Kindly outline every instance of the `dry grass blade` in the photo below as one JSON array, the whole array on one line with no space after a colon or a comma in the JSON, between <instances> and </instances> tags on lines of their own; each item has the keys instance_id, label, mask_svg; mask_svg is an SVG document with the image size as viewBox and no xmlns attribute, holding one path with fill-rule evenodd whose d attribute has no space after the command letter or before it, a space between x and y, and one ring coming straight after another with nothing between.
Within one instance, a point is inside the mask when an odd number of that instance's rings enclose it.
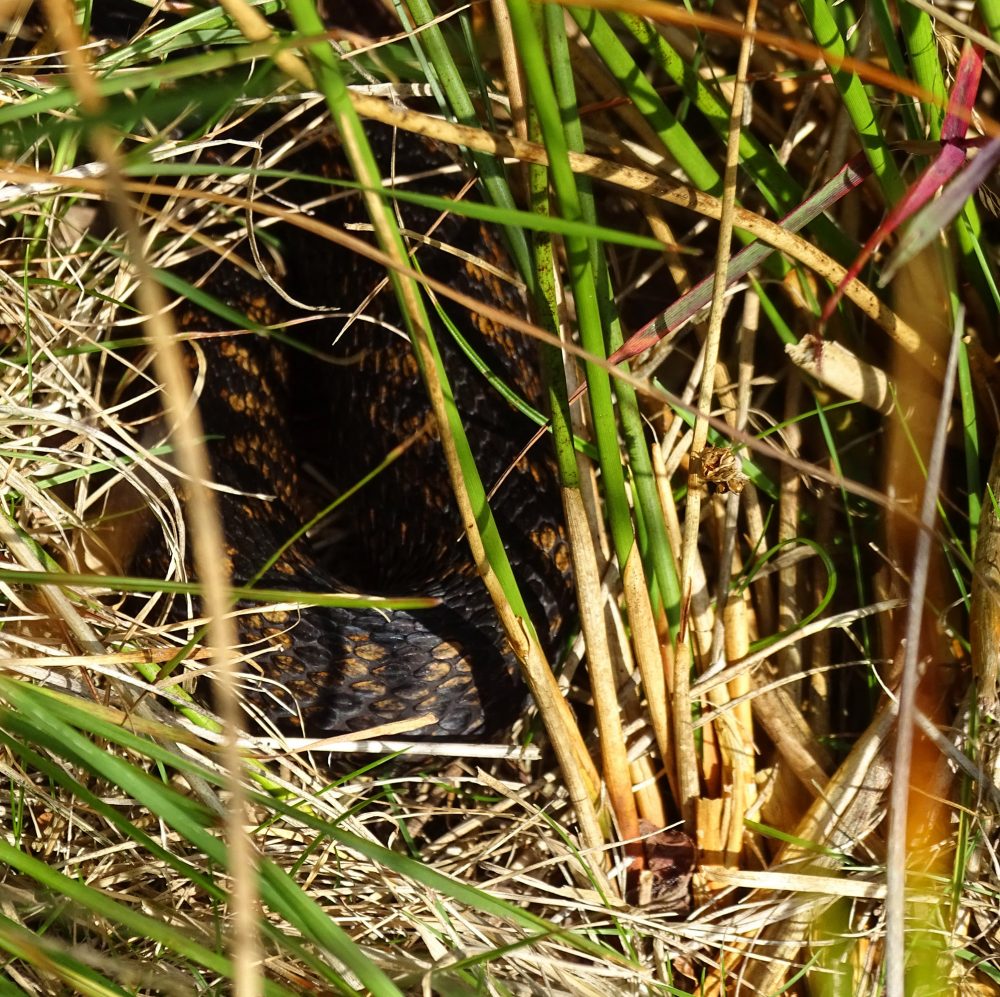
<instances>
[{"instance_id":1,"label":"dry grass blade","mask_svg":"<svg viewBox=\"0 0 1000 997\"><path fill-rule=\"evenodd\" d=\"M398 128L490 154L513 157L522 162L547 164L545 149L536 144L444 122L437 118L416 115L362 94L352 93L352 102L360 115ZM717 221L722 215L721 201L691 187L633 167L608 162L594 156L571 152L570 161L575 172L648 197L684 207ZM813 269L817 275L836 285L843 280L847 270L806 240L751 212L735 208L732 224L774 246L787 256ZM895 313L860 281L852 280L844 286L844 295L867 314L897 343L931 369L941 368L943 362L937 354L930 352L919 333Z\"/></svg>"},{"instance_id":2,"label":"dry grass blade","mask_svg":"<svg viewBox=\"0 0 1000 997\"><path fill-rule=\"evenodd\" d=\"M438 2L148 4L143 0L72 4L96 34L81 53L66 0L0 12L0 129L6 238L0 278L0 737L1 993L289 993L818 994L993 992L1000 986L997 743L998 356L997 225L973 203L878 296L892 246L874 254L835 309L833 293L855 254L940 150L941 113L954 99L969 125L968 157L997 133L996 43L988 41L979 92L951 85L955 54L934 23L978 37L962 12L817 0L794 9L771 0L712 14L645 0L568 7L511 0L472 6ZM492 741L420 740L434 718L421 714L319 738L270 712L293 691L268 656L295 652L319 606L378 612L398 595L416 618L441 596L403 590L413 574L400 546L387 588L371 586L351 535L400 466L437 444L446 457L412 486L458 495L447 543L467 543L528 676L535 704ZM431 400L412 412L384 370L346 408L405 423L406 446L350 439L354 452L330 456L312 409L292 412L281 445L301 451L302 513L253 566L314 551L324 584L226 588L213 494L227 510L276 509L287 481L211 482L200 451L229 452L225 430L202 440L194 405L252 409L260 394L218 395L215 361L226 343L349 375L408 325L415 354L399 352ZM525 466L561 468L566 528L520 535L502 491L519 469L470 463L481 415L463 394L472 383L541 428ZM522 546L553 552L565 577L571 538L579 615L546 644ZM552 424L530 407L541 394L476 349L476 333L501 329L514 347L544 343ZM911 772L897 758L895 696L915 750ZM355 567L363 577L350 599L325 599ZM146 325L162 358L182 344L186 360L153 366ZM349 680L378 690L379 670L363 668ZM399 166L414 148L433 151L413 170ZM167 437L162 412L175 413L185 432ZM204 695L208 685L223 691L219 718ZM247 621L270 613L266 635Z\"/></svg>"},{"instance_id":3,"label":"dry grass blade","mask_svg":"<svg viewBox=\"0 0 1000 997\"><path fill-rule=\"evenodd\" d=\"M231 649L237 645L236 631L227 612L229 604L228 583L220 553L226 549L220 519L210 491L203 485L212 477L196 413L190 406L191 389L166 313L167 302L145 258L143 240L121 182L121 167L114 137L100 124L91 128L90 143L108 171L110 206L120 230L126 233L131 257L138 274L138 298L146 319L145 330L156 349L158 367L177 412L184 413L175 420L179 461L191 484L192 495L188 505L192 519L197 571L204 581L211 643L219 668L220 705L226 736L224 744L229 771L228 856L234 919L231 942L235 971L235 993L240 997L251 997L261 991L260 968L262 960L258 939L256 857L245 828L247 822L242 763L236 742L241 714L232 677L234 661ZM86 113L96 119L105 110L84 57L71 6L58 0L46 0L46 7L57 41L67 54L68 72Z\"/></svg>"},{"instance_id":4,"label":"dry grass blade","mask_svg":"<svg viewBox=\"0 0 1000 997\"><path fill-rule=\"evenodd\" d=\"M722 325L726 285L725 276L729 260L734 223L735 190L739 152L739 137L746 87L745 76L749 60L750 44L749 34L744 37L739 56L736 88L733 98L726 154L723 198L720 207L719 229L715 260L715 281L704 354L703 371L697 408L703 413L711 410ZM689 826L695 827L694 800L699 794L699 779L694 758L689 699L689 679L693 658L692 644L682 640L676 663L674 682L675 705L674 720L678 759L679 806ZM689 480L681 554L681 578L690 578L698 540L702 496L707 482L699 476L697 463L706 448L709 427L703 418L696 418L691 446L693 476ZM751 1L746 14L746 27L752 29L757 4ZM691 597L686 591L685 601Z\"/></svg>"}]
</instances>

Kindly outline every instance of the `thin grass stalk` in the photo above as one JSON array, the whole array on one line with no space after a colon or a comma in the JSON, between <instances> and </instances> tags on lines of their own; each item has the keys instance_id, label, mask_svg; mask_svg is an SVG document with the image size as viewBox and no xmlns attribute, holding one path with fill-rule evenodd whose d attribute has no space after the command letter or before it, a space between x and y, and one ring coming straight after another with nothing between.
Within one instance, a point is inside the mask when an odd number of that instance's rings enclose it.
<instances>
[{"instance_id":1,"label":"thin grass stalk","mask_svg":"<svg viewBox=\"0 0 1000 997\"><path fill-rule=\"evenodd\" d=\"M666 771L674 800L679 800L681 782L678 775L678 760L674 754L673 749L679 741L673 729L673 706L675 694L675 677L679 669L678 657L682 654L682 645L679 639L675 648L671 646L665 618L661 617L660 623L663 633L660 642L661 646L665 680L665 699L664 706L668 712L668 727L671 749L664 757ZM668 471L661 444L655 441L650 448L656 485L662 508L671 552L676 562L680 564L682 542L677 510L670 483L671 475ZM692 760L689 755L685 763L689 764Z\"/></svg>"},{"instance_id":2,"label":"thin grass stalk","mask_svg":"<svg viewBox=\"0 0 1000 997\"><path fill-rule=\"evenodd\" d=\"M800 519L802 515L802 500L803 486L800 476L783 464L780 470L780 489L778 519L778 545L793 544L798 535ZM798 565L792 563L778 571L778 629L784 631L792 629L802 617ZM793 375L787 383L785 395L785 422L784 443L791 452L801 452L802 434L799 424L794 421L799 412L803 390L802 380ZM791 646L777 656L778 673L785 676L797 673L803 669L799 646Z\"/></svg>"},{"instance_id":3,"label":"thin grass stalk","mask_svg":"<svg viewBox=\"0 0 1000 997\"><path fill-rule=\"evenodd\" d=\"M679 614L679 587L674 563L671 557L635 390L617 377L612 383L628 456L637 514L646 529L645 557L653 568L667 612L676 619ZM636 633L647 637L633 644L646 692L653 732L663 758L669 753L668 727L663 666L659 648L650 638L656 630L643 558L629 557L622 565L621 574L629 620ZM569 150L583 151L584 141L572 75L567 71L572 63L566 41L563 12L559 7L546 7L545 11L550 49L553 54L554 80ZM597 241L590 240L591 261L599 293L598 301L606 349L612 353L622 342L621 322L613 304L614 296L606 259ZM582 178L579 182L581 212L586 223L597 224L597 212L591 185Z\"/></svg>"},{"instance_id":4,"label":"thin grass stalk","mask_svg":"<svg viewBox=\"0 0 1000 997\"><path fill-rule=\"evenodd\" d=\"M545 141L545 153L542 161L547 162L556 196L563 217L583 221L579 192L573 172L573 156L567 147L560 111L548 72L546 58L532 24L529 5L524 0L513 0L510 6L513 27ZM608 372L589 361L586 367L594 425L614 545L621 564L626 562L634 541L614 420ZM577 318L584 349L596 357L605 355L595 275L588 240L567 233L566 243Z\"/></svg>"},{"instance_id":5,"label":"thin grass stalk","mask_svg":"<svg viewBox=\"0 0 1000 997\"><path fill-rule=\"evenodd\" d=\"M728 684L710 691L707 697L712 708L711 721L701 728L704 736L702 755L706 791L697 801L698 842L705 855L706 864L731 869L738 868L744 836L744 821L755 794L753 738L745 736L740 719L732 707ZM748 649L745 620L739 611L743 608L743 596L737 595L728 600L717 617L716 630L724 628L724 643L721 654L738 657ZM722 511L725 523L735 522L737 500L731 496ZM716 773L709 771L710 745L715 756L712 760L717 767Z\"/></svg>"},{"instance_id":6,"label":"thin grass stalk","mask_svg":"<svg viewBox=\"0 0 1000 997\"><path fill-rule=\"evenodd\" d=\"M978 537L978 528L982 511L983 484L981 478L980 465L988 449L988 443L981 436L968 345L963 342L959 360L958 375L958 387L962 418L965 459L969 531L967 551L974 555Z\"/></svg>"},{"instance_id":7,"label":"thin grass stalk","mask_svg":"<svg viewBox=\"0 0 1000 997\"><path fill-rule=\"evenodd\" d=\"M810 639L809 645L809 659L815 671L809 678L807 698L804 708L816 737L821 741L829 738L832 726L834 705L832 701L833 692L827 671L831 663L832 634L827 630ZM826 548L832 545L834 532L834 511L830 502L822 501L817 512L815 535L817 543ZM829 578L824 576L824 566L817 561L808 575L809 590L814 600L818 601L824 588L829 582Z\"/></svg>"},{"instance_id":8,"label":"thin grass stalk","mask_svg":"<svg viewBox=\"0 0 1000 997\"><path fill-rule=\"evenodd\" d=\"M939 59L938 41L932 21L928 14L907 3L898 8L900 33L905 44L909 65L916 81L935 99L921 102L924 120L929 136L935 140L939 139L944 115L942 110L948 99L948 94ZM914 134L912 138L920 138L923 134Z\"/></svg>"},{"instance_id":9,"label":"thin grass stalk","mask_svg":"<svg viewBox=\"0 0 1000 997\"><path fill-rule=\"evenodd\" d=\"M594 582L586 567L594 560L593 540L582 498L579 464L584 458L575 451L564 364L560 350L551 343L539 343L539 356L550 416L568 537L574 565L574 579L581 616L589 621L595 612L600 614L603 597L599 578ZM550 333L555 343L559 341L560 313L556 265L552 236L542 228L533 233L532 251L536 269L535 286L537 290L532 302L535 316ZM527 167L532 210L537 214L548 216L550 207L548 170L544 166L533 164ZM537 129L535 116L529 112L526 124L530 133ZM595 648L600 646L601 636L593 635ZM605 638L603 652L607 661L609 655Z\"/></svg>"},{"instance_id":10,"label":"thin grass stalk","mask_svg":"<svg viewBox=\"0 0 1000 997\"><path fill-rule=\"evenodd\" d=\"M715 282L706 340L704 364L691 450L692 464L696 467L707 441L708 424L701 413L707 413L711 407L724 308L725 276L730 254L739 152L739 134L750 49L750 35L745 35L741 44L727 150L724 192L717 244ZM674 681L674 720L678 757L693 756L693 736L689 702L690 668L693 663L693 643L690 635L683 645L688 650L679 654ZM705 484L691 471L685 509L681 578L690 579L697 552L702 496ZM695 801L699 795L695 768L689 764L680 770L681 809L689 826L693 826ZM745 28L753 27L757 0L751 0L746 13ZM691 595L685 592L685 604Z\"/></svg>"},{"instance_id":11,"label":"thin grass stalk","mask_svg":"<svg viewBox=\"0 0 1000 997\"><path fill-rule=\"evenodd\" d=\"M993 451L978 528L978 536L974 554L969 628L971 662L974 680L974 692L981 711L988 717L995 717L998 712L998 687L1000 683L1000 565L1000 439Z\"/></svg>"},{"instance_id":12,"label":"thin grass stalk","mask_svg":"<svg viewBox=\"0 0 1000 997\"><path fill-rule=\"evenodd\" d=\"M427 0L406 0L406 4L416 24L424 29L420 33L420 44L426 48L439 76L445 94L457 121L470 127L477 128L480 124L476 109L440 28L435 22L435 14ZM487 196L494 205L510 210L517 209L502 160L490 154L471 150L478 177ZM532 270L528 241L522 229L515 225L504 224L504 230L508 245L518 270L526 280L530 291Z\"/></svg>"},{"instance_id":13,"label":"thin grass stalk","mask_svg":"<svg viewBox=\"0 0 1000 997\"><path fill-rule=\"evenodd\" d=\"M649 632L652 625L652 611L643 561L652 568L664 606L675 625L679 617L680 588L675 564L671 558L635 391L621 380L615 379L612 383L629 461L630 477L637 507L637 518L646 533L641 544L642 560L623 562L622 576L630 619L636 627ZM613 305L614 295L606 260L596 243L591 239L592 264L596 281L606 349L610 355L622 345L621 322ZM651 645L643 644L635 647L653 716L653 727L661 750L667 750L667 716L656 707L663 698L662 666L659 653L653 654ZM557 74L556 81L565 124L567 144L571 151L582 152L585 147L572 77L561 82ZM581 178L579 182L581 210L586 221L596 225L597 214L591 185ZM565 46L565 32L559 8L547 8L551 43ZM568 65L571 59L567 50L562 60ZM641 74L634 74L632 79L642 79Z\"/></svg>"},{"instance_id":14,"label":"thin grass stalk","mask_svg":"<svg viewBox=\"0 0 1000 997\"><path fill-rule=\"evenodd\" d=\"M737 430L746 431L748 427L754 369L754 358L759 322L760 300L752 290L744 296L744 306L740 329L740 346L737 400L734 423ZM728 661L736 660L749 652L750 633L746 599L750 599L750 587L747 586L737 607L732 610L735 619L723 621L726 635L726 656ZM744 492L741 504L744 519L752 543L757 542L763 533L757 490L752 488ZM741 729L745 748L752 756L754 751L754 734L752 720L752 708L748 702L736 708L737 719ZM742 676L729 683L729 695L734 700L739 700L750 691L749 676ZM758 613L757 632L771 632L761 629Z\"/></svg>"},{"instance_id":15,"label":"thin grass stalk","mask_svg":"<svg viewBox=\"0 0 1000 997\"><path fill-rule=\"evenodd\" d=\"M523 139L528 139L528 120L527 99L519 61L517 57L516 46L508 11L504 0L489 0L499 47L510 108L511 121L514 134Z\"/></svg>"},{"instance_id":16,"label":"thin grass stalk","mask_svg":"<svg viewBox=\"0 0 1000 997\"><path fill-rule=\"evenodd\" d=\"M553 337L553 343L539 343L539 358L552 426L552 438L557 464L568 539L574 566L574 582L581 618L589 621L595 612L600 613L603 597L599 578L595 582L586 568L594 558L593 539L581 491L580 463L585 459L576 453L562 354L554 344L559 341L560 315L558 286L552 236L540 229L533 234L532 247L536 270L536 294L533 300L534 315ZM548 170L539 164L528 167L528 182L533 210L539 214L548 214L550 204ZM527 123L530 133L535 127L534 114L529 113ZM595 647L600 647L600 635L592 635ZM605 639L604 654L608 655Z\"/></svg>"},{"instance_id":17,"label":"thin grass stalk","mask_svg":"<svg viewBox=\"0 0 1000 997\"><path fill-rule=\"evenodd\" d=\"M551 343L539 343L539 352L552 426L552 436L562 489L579 494L580 478L573 438L565 371L559 349ZM539 292L534 299L534 316L557 342L560 323L555 260L552 237L543 231L534 233L532 248L536 271L536 286ZM529 187L533 209L539 214L547 212L549 204L548 173L544 167L532 164L529 168ZM529 115L529 128L533 126Z\"/></svg>"},{"instance_id":18,"label":"thin grass stalk","mask_svg":"<svg viewBox=\"0 0 1000 997\"><path fill-rule=\"evenodd\" d=\"M726 728L730 719L725 710L729 700L724 684L707 692L711 720L699 728L700 738L697 756L701 790L694 802L694 825L697 831L696 841L708 867L726 863L726 821L728 807L732 800L732 769L730 751L732 741ZM692 670L702 667L709 661L713 633L716 623L714 607L709 600L710 589L703 564L699 561L690 585L693 591L698 584L701 593L699 599L692 596L687 623L691 654ZM705 901L714 884L708 878L696 895L700 903Z\"/></svg>"},{"instance_id":19,"label":"thin grass stalk","mask_svg":"<svg viewBox=\"0 0 1000 997\"><path fill-rule=\"evenodd\" d=\"M728 860L733 866L738 865L743 847L746 816L753 806L757 795L755 775L756 763L756 749L752 719L752 708L749 702L740 701L749 691L749 678L742 676L727 684L728 700L736 704L730 714L732 727L729 751L732 761L732 799L729 803L730 812L726 847ZM745 590L728 600L723 616L725 643L724 651L727 661L738 660L750 651L749 591Z\"/></svg>"},{"instance_id":20,"label":"thin grass stalk","mask_svg":"<svg viewBox=\"0 0 1000 997\"><path fill-rule=\"evenodd\" d=\"M903 77L907 75L907 66L896 29L894 14L890 9L887 0L873 0L868 6L868 14L872 18L880 43L884 50L891 70L896 76ZM914 138L920 136L922 131L915 105L909 101L900 101L897 108L905 124L907 134Z\"/></svg>"},{"instance_id":21,"label":"thin grass stalk","mask_svg":"<svg viewBox=\"0 0 1000 997\"><path fill-rule=\"evenodd\" d=\"M905 191L905 185L890 153L878 121L878 117L861 80L845 66L843 61L847 54L847 47L827 0L800 0L800 4L813 36L820 47L846 111L851 120L863 150L881 187L887 203L896 205Z\"/></svg>"},{"instance_id":22,"label":"thin grass stalk","mask_svg":"<svg viewBox=\"0 0 1000 997\"><path fill-rule=\"evenodd\" d=\"M204 596L206 591L205 583L168 581L155 578L74 573L46 569L41 561L35 560L35 569L25 571L0 568L0 581L42 585L70 585L78 589L130 593L153 593L162 591L167 593ZM301 592L293 590L259 588L248 586L232 586L230 596L236 601L278 602L306 606L355 607L372 605L386 609L427 609L436 604L431 597L377 597L347 593L335 593Z\"/></svg>"},{"instance_id":23,"label":"thin grass stalk","mask_svg":"<svg viewBox=\"0 0 1000 997\"><path fill-rule=\"evenodd\" d=\"M716 789L722 799L699 801L699 835L707 834L705 804L714 804L720 816L714 849L718 861L725 867L737 867L742 848L745 817L756 794L754 775L754 748L749 675L743 674L725 686L718 686L708 695L715 719L702 729L712 732L720 751L722 783ZM720 515L720 503L717 499L712 506L720 532L716 612L708 661L711 666L721 659L732 662L746 655L750 648L744 592L730 592L732 578L742 571L736 545L736 531L741 492L729 492ZM727 389L729 378L721 363L716 370L717 389L727 410L726 417L736 428L745 429L749 404L754 333L744 324L741 330L739 391L735 400ZM751 294L746 297L745 314L753 322L755 297Z\"/></svg>"},{"instance_id":24,"label":"thin grass stalk","mask_svg":"<svg viewBox=\"0 0 1000 997\"><path fill-rule=\"evenodd\" d=\"M949 416L957 371L962 316L956 322L940 398L940 406L931 449L920 516L923 529L917 535L910 581L910 600L907 621L902 678L898 692L897 733L893 767L894 777L890 794L890 826L887 844L886 873L886 997L904 997L906 991L906 967L908 954L914 958L912 983L930 983L928 974L934 972L934 961L906 943L907 899L907 861L910 845L907 821L911 783L916 696L920 677L918 669L925 610L924 601L932 559L931 548L935 540L934 529L943 473Z\"/></svg>"},{"instance_id":25,"label":"thin grass stalk","mask_svg":"<svg viewBox=\"0 0 1000 997\"><path fill-rule=\"evenodd\" d=\"M142 238L123 185L119 156L114 136L99 122L104 105L82 51L71 5L60 0L46 0L45 7L59 44L66 54L69 75L84 112L93 122L89 142L108 171L110 207L117 226L125 234L139 279L138 300L146 317L145 330L156 351L157 364L168 395L174 405L179 461L190 482L189 511L198 528L193 530L195 562L206 586L205 603L211 621L210 636L219 670L219 708L226 728L223 741L229 776L229 804L226 811L230 884L234 920L230 935L234 988L237 997L254 997L261 989L261 956L256 917L257 895L256 856L244 828L247 822L241 758L236 741L240 715L233 678L232 648L237 644L235 628L226 614L229 599L228 582L219 552L225 549L220 517L212 494L205 484L212 478L204 446L198 442L204 437L196 412L189 407L185 417L179 415L192 392L166 312L166 301L145 259Z\"/></svg>"},{"instance_id":26,"label":"thin grass stalk","mask_svg":"<svg viewBox=\"0 0 1000 997\"><path fill-rule=\"evenodd\" d=\"M683 624L690 644L689 659L692 669L707 669L713 665L713 637L717 626L716 605L712 598L712 588L704 559L700 549L689 564L689 570L684 576L687 589ZM711 805L718 808L718 795L721 791L722 763L717 732L711 723L699 727L703 732L698 756L699 778ZM725 689L716 686L709 694L710 702L718 706L725 702ZM704 348L696 368L703 371ZM679 545L683 557L683 536ZM719 827L719 821L713 821L712 828ZM676 688L677 679L675 674L672 680ZM698 808L703 803L699 793ZM699 843L707 839L699 837Z\"/></svg>"}]
</instances>

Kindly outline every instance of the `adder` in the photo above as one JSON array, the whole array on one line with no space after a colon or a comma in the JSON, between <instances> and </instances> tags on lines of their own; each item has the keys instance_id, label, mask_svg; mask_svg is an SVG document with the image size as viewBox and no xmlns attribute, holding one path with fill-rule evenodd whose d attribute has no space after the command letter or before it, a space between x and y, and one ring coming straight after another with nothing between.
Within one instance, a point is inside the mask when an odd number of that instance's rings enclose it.
<instances>
[{"instance_id":1,"label":"adder","mask_svg":"<svg viewBox=\"0 0 1000 997\"><path fill-rule=\"evenodd\" d=\"M314 464L335 491L350 488L396 447L417 435L417 442L351 499L336 524L341 538L325 556L308 540L297 542L259 581L262 587L430 596L440 601L435 608L413 612L318 608L281 612L265 606L239 616L242 642L259 678L248 683L247 701L284 731L315 736L366 729L406 717L436 717L421 736L463 737L489 735L508 725L523 707L524 689L516 662L470 556L435 433L418 433L428 420L427 399L402 319L381 267L285 223L258 232L253 252L245 230L223 259L203 248L180 274L224 306L247 315L249 328L268 327L281 333L197 337L233 328L222 308L206 309L190 299L175 312L181 331L195 335L191 363L205 365L199 403L220 496L232 576L237 583L255 578L261 566L313 513L319 500L304 467ZM437 301L428 308L479 471L489 487L508 467L536 427L491 387L457 344L448 324L523 398L537 407L542 395L532 343L478 313ZM572 607L570 562L564 536L554 463L541 445L504 480L491 505L543 645L552 652L565 637ZM496 308L523 315L527 307L498 234L456 210L441 219L439 212L398 201L396 211L420 270ZM350 175L337 135L322 113L308 126L278 124L276 111L265 104L227 135L261 144L261 161L298 174L337 180ZM365 127L383 176L404 189L453 199L469 185L454 150L371 123ZM358 193L299 178L257 181L254 197L308 212L329 225L363 232L368 219ZM370 27L366 4L343 16L353 29ZM153 541L137 557L139 567L157 564L159 546ZM288 146L288 153L275 162L272 151Z\"/></svg>"}]
</instances>

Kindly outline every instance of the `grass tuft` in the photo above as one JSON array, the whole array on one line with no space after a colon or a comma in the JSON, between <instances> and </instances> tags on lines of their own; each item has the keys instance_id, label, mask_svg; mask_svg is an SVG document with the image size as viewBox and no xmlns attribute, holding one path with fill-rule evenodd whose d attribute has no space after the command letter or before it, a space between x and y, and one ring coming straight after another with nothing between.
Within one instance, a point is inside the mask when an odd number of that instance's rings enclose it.
<instances>
[{"instance_id":1,"label":"grass tuft","mask_svg":"<svg viewBox=\"0 0 1000 997\"><path fill-rule=\"evenodd\" d=\"M751 48L740 16L640 1L569 7L512 0L468 8L423 0L361 4L385 31L327 31L312 0L171 4L80 0L77 23L101 30L76 59L53 3L5 12L0 110L5 228L0 285L0 609L0 863L0 993L300 993L835 993L993 992L1000 982L996 699L999 637L997 395L997 223L974 198L894 273L893 242L861 259L895 209L968 118L967 158L996 135L997 5L979 5L993 43L960 49L981 25L961 12L954 45L942 37L939 8L761 0ZM240 691L260 649L205 635L251 593L229 589L204 617L187 550L206 535L183 497L177 443L159 423L164 375L145 347L150 320L170 324L187 300L223 331L301 344L318 320L366 321L353 299L282 325L238 310L190 277L192 261L236 260L250 275L282 257L282 228L291 225L385 267L419 357L474 550L491 570L490 592L523 659L536 704L502 745L418 745L391 726L369 745L315 745L215 717L196 680L233 673ZM476 218L506 243L511 265L492 274L523 307L483 315L537 341L550 412L532 414L559 463L581 629L560 662L546 662L513 574L438 353L457 292L421 273L420 249L438 236L398 231L396 201ZM367 119L451 145L477 183L478 197L449 202L383 183L367 145ZM320 204L351 198L366 203L378 249L345 226L323 225L294 196L304 189ZM351 175L322 178L295 156L332 123L344 141ZM145 529L161 535L171 563L166 579L142 579L129 558ZM267 609L383 599L254 589ZM895 695L912 690L912 775L898 767ZM958 68L984 67L979 87L954 97ZM957 401L946 405L945 360L954 341ZM182 328L169 340L197 344L217 331ZM482 379L524 406L475 356ZM939 477L926 488L936 424ZM944 196L962 201L983 170Z\"/></svg>"}]
</instances>

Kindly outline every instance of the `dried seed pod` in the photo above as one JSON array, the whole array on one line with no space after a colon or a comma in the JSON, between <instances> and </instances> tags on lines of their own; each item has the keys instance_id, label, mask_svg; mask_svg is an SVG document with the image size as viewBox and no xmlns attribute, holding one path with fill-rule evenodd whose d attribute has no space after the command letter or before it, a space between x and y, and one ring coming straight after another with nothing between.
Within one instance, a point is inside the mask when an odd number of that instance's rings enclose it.
<instances>
[{"instance_id":1,"label":"dried seed pod","mask_svg":"<svg viewBox=\"0 0 1000 997\"><path fill-rule=\"evenodd\" d=\"M708 445L696 456L701 465L700 474L714 494L738 493L742 491L749 479L742 471L742 461L731 448Z\"/></svg>"}]
</instances>

